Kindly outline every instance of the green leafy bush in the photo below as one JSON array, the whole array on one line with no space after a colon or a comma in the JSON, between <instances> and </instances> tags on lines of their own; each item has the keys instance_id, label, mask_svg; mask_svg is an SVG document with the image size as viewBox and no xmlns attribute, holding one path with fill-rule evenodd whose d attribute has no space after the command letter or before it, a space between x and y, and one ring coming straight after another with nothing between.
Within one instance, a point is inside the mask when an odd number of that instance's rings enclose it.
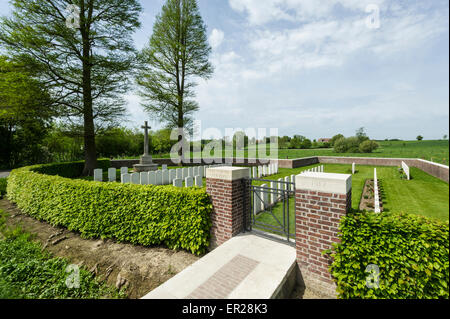
<instances>
[{"instance_id":1,"label":"green leafy bush","mask_svg":"<svg viewBox=\"0 0 450 319\"><path fill-rule=\"evenodd\" d=\"M53 225L61 225L71 230L78 231L86 238L112 238L118 241L144 245L155 245L164 244L170 248L176 249L181 248L196 254L204 253L209 244L210 216L213 208L209 197L204 188L179 188L170 186L139 185L115 183L107 183L70 179L58 176L45 175L37 172L51 172L56 173L57 169L47 166L39 165L13 170L9 175L7 190L9 199L17 204L20 209L31 216L40 220L44 220ZM66 175L71 175L71 170L62 168Z\"/></svg>"},{"instance_id":2,"label":"green leafy bush","mask_svg":"<svg viewBox=\"0 0 450 319\"><path fill-rule=\"evenodd\" d=\"M33 171L39 173L49 175L58 175L63 177L72 178L81 176L83 171L84 165L84 161L77 161L73 162L57 163L34 165L35 166L29 166L28 168ZM111 166L110 159L98 159L97 162L97 168L101 168L106 171Z\"/></svg>"},{"instance_id":3,"label":"green leafy bush","mask_svg":"<svg viewBox=\"0 0 450 319\"><path fill-rule=\"evenodd\" d=\"M342 138L337 139L334 144L334 148L335 152L340 153L357 153L359 152L359 148L360 140L356 137L350 137L346 138L342 137Z\"/></svg>"},{"instance_id":4,"label":"green leafy bush","mask_svg":"<svg viewBox=\"0 0 450 319\"><path fill-rule=\"evenodd\" d=\"M79 288L67 288L66 281L71 272L65 272L69 264L67 260L60 258L55 258L49 253L42 249L40 243L32 242L30 233L24 233L20 228L10 229L6 229L0 219L0 226L3 239L0 239L0 299L9 299L18 298L22 299L37 298L41 299L70 298L113 298L124 297L123 293L117 290L97 281L88 271L83 268L79 268Z\"/></svg>"},{"instance_id":5,"label":"green leafy bush","mask_svg":"<svg viewBox=\"0 0 450 319\"><path fill-rule=\"evenodd\" d=\"M0 178L0 199L6 194L7 180L7 178Z\"/></svg>"},{"instance_id":6,"label":"green leafy bush","mask_svg":"<svg viewBox=\"0 0 450 319\"><path fill-rule=\"evenodd\" d=\"M359 151L362 153L370 153L379 147L379 145L376 141L370 140L364 140L359 146Z\"/></svg>"},{"instance_id":7,"label":"green leafy bush","mask_svg":"<svg viewBox=\"0 0 450 319\"><path fill-rule=\"evenodd\" d=\"M449 298L449 224L414 215L384 212L379 214L358 212L349 214L343 218L340 228L341 232L341 243L335 244L332 250L328 251L334 259L330 269L337 284L338 291L340 298ZM370 288L366 287L366 280L372 275L365 269L370 264L378 265L379 269L379 288Z\"/></svg>"}]
</instances>

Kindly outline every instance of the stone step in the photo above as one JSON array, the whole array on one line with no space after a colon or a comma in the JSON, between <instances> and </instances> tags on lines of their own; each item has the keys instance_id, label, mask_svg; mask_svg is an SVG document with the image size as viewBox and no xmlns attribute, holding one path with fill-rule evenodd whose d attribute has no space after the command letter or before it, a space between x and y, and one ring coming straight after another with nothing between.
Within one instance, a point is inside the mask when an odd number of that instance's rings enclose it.
<instances>
[{"instance_id":1,"label":"stone step","mask_svg":"<svg viewBox=\"0 0 450 319\"><path fill-rule=\"evenodd\" d=\"M141 299L260 299L283 298L288 297L294 286L296 279L296 255L295 248L287 244L268 239L249 233L243 233L227 241L146 295Z\"/></svg>"}]
</instances>

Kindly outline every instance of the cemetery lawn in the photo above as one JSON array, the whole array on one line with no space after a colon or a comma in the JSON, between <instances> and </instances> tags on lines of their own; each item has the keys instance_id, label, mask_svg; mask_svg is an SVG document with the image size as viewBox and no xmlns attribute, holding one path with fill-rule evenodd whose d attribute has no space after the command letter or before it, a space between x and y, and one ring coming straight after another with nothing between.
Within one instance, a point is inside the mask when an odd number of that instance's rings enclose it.
<instances>
[{"instance_id":1,"label":"cemetery lawn","mask_svg":"<svg viewBox=\"0 0 450 319\"><path fill-rule=\"evenodd\" d=\"M383 167L381 166L377 168L378 179L380 180L384 211L389 211L402 212L424 216L443 221L449 221L449 185L442 181L416 168L411 167L411 181L400 179L400 175L397 167ZM356 165L357 172L352 177L352 209L358 209L365 180L373 178L373 170L375 166L370 166ZM305 170L323 164L317 164L294 169L280 168L278 174L265 177L265 179L273 180L294 174L298 174ZM337 164L324 164L324 172L351 174L351 165ZM291 198L289 204L290 212L289 217L291 222L290 227L291 232L294 232L295 209L294 204L294 198ZM270 213L263 213L258 218L262 222L279 226ZM282 221L283 217L282 212L282 204L274 206L272 213L276 216L278 220ZM253 181L254 185L268 184L267 182Z\"/></svg>"}]
</instances>

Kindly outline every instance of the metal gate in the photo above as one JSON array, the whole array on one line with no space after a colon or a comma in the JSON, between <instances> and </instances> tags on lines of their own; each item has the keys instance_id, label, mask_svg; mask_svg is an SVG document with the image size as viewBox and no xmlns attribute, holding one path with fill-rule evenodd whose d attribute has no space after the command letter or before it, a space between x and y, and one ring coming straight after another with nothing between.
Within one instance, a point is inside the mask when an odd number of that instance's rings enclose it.
<instances>
[{"instance_id":1,"label":"metal gate","mask_svg":"<svg viewBox=\"0 0 450 319\"><path fill-rule=\"evenodd\" d=\"M248 230L265 233L263 234L288 241L293 244L295 237L295 190L294 183L285 181L249 178L250 200L250 209L246 215L249 216ZM253 185L254 182L259 182L260 185Z\"/></svg>"}]
</instances>

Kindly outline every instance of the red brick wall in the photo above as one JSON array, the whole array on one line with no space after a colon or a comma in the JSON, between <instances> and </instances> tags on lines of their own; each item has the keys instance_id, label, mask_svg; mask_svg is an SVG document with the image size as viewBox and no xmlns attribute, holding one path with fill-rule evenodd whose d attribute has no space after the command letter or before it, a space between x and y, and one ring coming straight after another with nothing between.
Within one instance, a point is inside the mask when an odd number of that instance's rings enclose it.
<instances>
[{"instance_id":1,"label":"red brick wall","mask_svg":"<svg viewBox=\"0 0 450 319\"><path fill-rule=\"evenodd\" d=\"M212 222L211 233L211 246L216 247L232 237L243 231L245 215L243 214L249 210L249 192L248 181L244 179L229 181L218 179L206 178L206 191L211 197L213 208L213 212L211 218Z\"/></svg>"},{"instance_id":2,"label":"red brick wall","mask_svg":"<svg viewBox=\"0 0 450 319\"><path fill-rule=\"evenodd\" d=\"M338 242L338 228L341 219L351 207L351 189L346 195L340 194L325 193L314 191L297 189L295 193L296 199L296 239L297 261L304 279L312 287L321 287L320 290L327 286L330 292L334 290L334 284L328 268L331 263L331 259L327 256L323 255L322 251L332 248L332 242Z\"/></svg>"}]
</instances>

